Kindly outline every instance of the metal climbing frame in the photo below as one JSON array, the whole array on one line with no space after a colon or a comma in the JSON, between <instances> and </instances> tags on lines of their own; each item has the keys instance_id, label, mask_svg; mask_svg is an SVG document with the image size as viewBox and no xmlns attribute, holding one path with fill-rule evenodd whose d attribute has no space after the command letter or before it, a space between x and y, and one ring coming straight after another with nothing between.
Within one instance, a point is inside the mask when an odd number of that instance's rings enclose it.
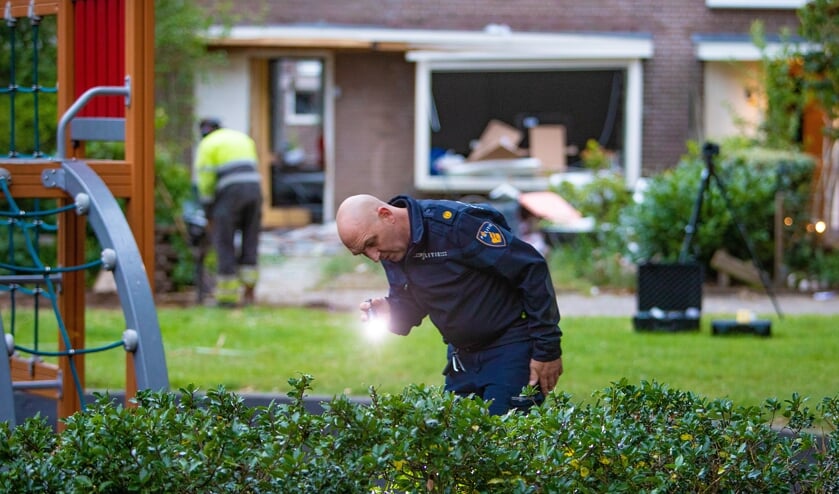
<instances>
[{"instance_id":1,"label":"metal climbing frame","mask_svg":"<svg viewBox=\"0 0 839 494\"><path fill-rule=\"evenodd\" d=\"M76 137L77 129L72 122L70 135L62 135L61 150L71 149L62 160L48 157L7 159L0 156L0 167L6 169L14 179L10 187L15 198L57 198L61 204L73 204L61 186L96 189L97 199L101 201L100 186L89 180L85 168L92 170L114 197L124 200L125 216L141 260L132 264L149 268L129 285L130 298L137 295L136 283L153 283L154 244L154 2L143 0L0 0L6 20L35 16L55 16L57 20L57 78L61 83L56 98L59 114L63 114L76 102L77 96L87 88L130 81L130 99L126 99L121 133L125 142L124 160L85 160L86 165L68 168L73 159L84 159L84 146L67 146L70 142L86 140ZM71 331L69 343L59 341L60 350L85 347L85 278L83 272L68 272L62 277L58 305ZM58 230L59 265L68 266L83 264L87 215L69 215ZM166 375L154 376L148 367L158 365L148 353L153 341L145 343L140 335L139 348L146 354L128 353L126 361L126 404L139 387L155 387ZM58 400L57 418L66 417L81 409L81 397L74 393L64 393ZM128 303L127 323L139 319L145 321L147 306L134 300ZM69 381L68 358L59 358L59 366L67 387L73 385ZM0 366L0 412L7 403L2 394L6 386ZM45 172L53 176L56 185L49 189L42 183ZM119 254L119 263L124 262L126 254ZM108 58L114 50L117 54L115 59ZM104 210L111 207L99 204Z\"/></svg>"},{"instance_id":2,"label":"metal climbing frame","mask_svg":"<svg viewBox=\"0 0 839 494\"><path fill-rule=\"evenodd\" d=\"M42 175L43 185L48 188L58 188L74 199L76 214L87 216L90 224L102 248L101 261L104 268L113 272L127 329L122 334L122 344L126 351L132 352L138 386L143 389L167 389L169 385L164 350L152 293L136 243L119 205L103 181L86 163L79 161L64 161L60 168L45 170ZM0 420L15 423L12 379L8 358L2 358L0 364ZM0 319L0 348L4 355L10 355L10 343L7 339ZM39 382L31 382L29 387L38 386ZM54 387L56 383L44 383Z\"/></svg>"},{"instance_id":3,"label":"metal climbing frame","mask_svg":"<svg viewBox=\"0 0 839 494\"><path fill-rule=\"evenodd\" d=\"M9 421L12 427L15 425L15 407L12 384L11 374L8 357L12 354L8 349L10 341L7 340L3 326L2 319L0 319L0 421Z\"/></svg>"},{"instance_id":4,"label":"metal climbing frame","mask_svg":"<svg viewBox=\"0 0 839 494\"><path fill-rule=\"evenodd\" d=\"M103 247L102 260L103 266L113 272L122 309L128 328L123 338L126 350L133 352L136 379L139 389L168 389L168 375L160 330L152 292L139 251L131 230L116 200L100 177L82 161L64 161L60 169L45 170L42 175L44 186L59 188L75 199L77 212L88 216L90 224Z\"/></svg>"}]
</instances>

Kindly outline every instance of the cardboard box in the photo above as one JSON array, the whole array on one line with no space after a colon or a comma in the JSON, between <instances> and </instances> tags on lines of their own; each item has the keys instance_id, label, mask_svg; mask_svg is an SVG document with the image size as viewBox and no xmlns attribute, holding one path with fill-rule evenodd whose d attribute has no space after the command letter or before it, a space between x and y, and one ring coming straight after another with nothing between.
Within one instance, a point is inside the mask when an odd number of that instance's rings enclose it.
<instances>
[{"instance_id":1,"label":"cardboard box","mask_svg":"<svg viewBox=\"0 0 839 494\"><path fill-rule=\"evenodd\" d=\"M566 146L566 128L562 125L538 125L530 128L528 133L530 149L530 156L540 160L543 171L552 172L563 172L567 169L566 156L567 151Z\"/></svg>"},{"instance_id":2,"label":"cardboard box","mask_svg":"<svg viewBox=\"0 0 839 494\"><path fill-rule=\"evenodd\" d=\"M500 159L516 159L526 155L518 147L523 137L523 133L518 129L507 124L499 120L492 119L485 128L480 137L478 143L468 156L467 161L493 160Z\"/></svg>"},{"instance_id":3,"label":"cardboard box","mask_svg":"<svg viewBox=\"0 0 839 494\"><path fill-rule=\"evenodd\" d=\"M583 219L581 213L563 198L559 195L551 191L536 191L532 192L520 193L518 200L520 205L533 215L540 219L544 219L556 224L568 225L573 224Z\"/></svg>"}]
</instances>

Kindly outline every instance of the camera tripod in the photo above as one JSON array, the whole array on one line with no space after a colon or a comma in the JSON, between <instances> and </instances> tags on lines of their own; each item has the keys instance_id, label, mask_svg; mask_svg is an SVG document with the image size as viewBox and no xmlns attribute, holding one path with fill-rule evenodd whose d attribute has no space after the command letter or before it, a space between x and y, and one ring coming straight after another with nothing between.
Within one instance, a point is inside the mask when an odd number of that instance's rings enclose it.
<instances>
[{"instance_id":1,"label":"camera tripod","mask_svg":"<svg viewBox=\"0 0 839 494\"><path fill-rule=\"evenodd\" d=\"M702 173L700 186L689 223L685 228L686 235L683 242L678 261L682 263L687 261L691 245L698 225L702 203L709 186L711 178L713 178L728 209L739 234L743 240L750 255L752 262L758 273L762 284L774 307L780 319L783 316L765 271L762 267L749 236L737 217L729 199L726 189L722 181L715 171L714 159L719 153L719 145L707 141L702 149L705 166Z\"/></svg>"}]
</instances>

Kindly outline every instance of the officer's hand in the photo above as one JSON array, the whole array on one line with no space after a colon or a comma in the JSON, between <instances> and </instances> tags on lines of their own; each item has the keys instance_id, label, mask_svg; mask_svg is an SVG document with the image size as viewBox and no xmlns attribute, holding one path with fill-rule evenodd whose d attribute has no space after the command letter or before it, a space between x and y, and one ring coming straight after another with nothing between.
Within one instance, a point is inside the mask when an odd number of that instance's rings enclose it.
<instances>
[{"instance_id":1,"label":"officer's hand","mask_svg":"<svg viewBox=\"0 0 839 494\"><path fill-rule=\"evenodd\" d=\"M554 389L563 370L562 361L561 357L553 361L547 362L542 362L530 359L530 374L529 385L534 386L538 384L543 394L546 395Z\"/></svg>"},{"instance_id":2,"label":"officer's hand","mask_svg":"<svg viewBox=\"0 0 839 494\"><path fill-rule=\"evenodd\" d=\"M364 322L368 321L373 313L377 317L389 316L389 303L387 299L383 297L375 298L366 300L359 305L359 309L361 312L361 320ZM372 314L369 309L374 309Z\"/></svg>"}]
</instances>

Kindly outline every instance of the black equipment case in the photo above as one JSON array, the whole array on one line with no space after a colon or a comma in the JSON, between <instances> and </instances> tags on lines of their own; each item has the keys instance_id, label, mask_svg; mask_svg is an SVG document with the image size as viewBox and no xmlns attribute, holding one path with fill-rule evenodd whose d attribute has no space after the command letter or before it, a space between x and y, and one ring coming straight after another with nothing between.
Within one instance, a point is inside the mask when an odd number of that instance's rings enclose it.
<instances>
[{"instance_id":1,"label":"black equipment case","mask_svg":"<svg viewBox=\"0 0 839 494\"><path fill-rule=\"evenodd\" d=\"M644 331L678 331L699 329L702 305L703 268L699 263L692 262L688 263L644 263L638 266L637 312L633 319L634 329Z\"/></svg>"}]
</instances>

